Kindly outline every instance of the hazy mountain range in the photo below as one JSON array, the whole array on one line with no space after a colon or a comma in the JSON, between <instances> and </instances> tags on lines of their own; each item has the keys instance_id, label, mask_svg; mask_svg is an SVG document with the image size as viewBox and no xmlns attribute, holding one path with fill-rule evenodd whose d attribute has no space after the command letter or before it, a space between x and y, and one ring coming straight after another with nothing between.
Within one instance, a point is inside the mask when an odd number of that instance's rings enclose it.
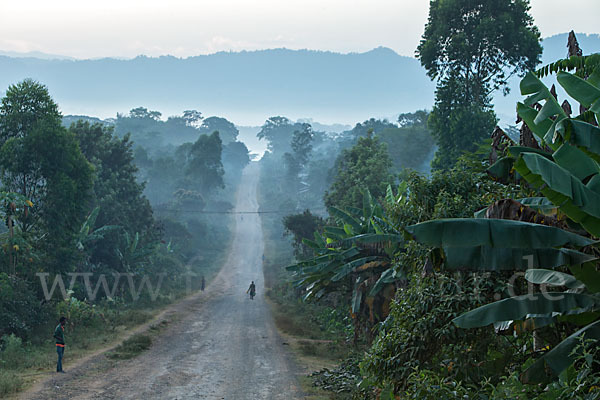
<instances>
[{"instance_id":1,"label":"hazy mountain range","mask_svg":"<svg viewBox=\"0 0 600 400\"><path fill-rule=\"evenodd\" d=\"M52 95L65 114L83 114L105 118L128 112L131 108L142 106L162 112L164 116L177 115L186 109L196 109L207 115L220 115L240 125L257 126L270 116L283 115L293 119L309 118L326 123L354 124L372 117L393 117L399 113L432 108L435 84L431 82L417 59L399 55L390 49L380 47L364 53L341 54L321 51L276 49L259 51L225 52L182 59L169 56L154 58L142 56L129 60L117 59L74 60L66 57L36 53L0 56L0 95L12 83L31 77L47 85ZM566 33L544 39L544 63L566 55ZM496 97L496 112L507 121L511 120L516 100L520 99L517 86L519 80L514 80L515 89L509 98ZM578 39L585 53L600 51L600 36L579 34Z\"/></svg>"}]
</instances>

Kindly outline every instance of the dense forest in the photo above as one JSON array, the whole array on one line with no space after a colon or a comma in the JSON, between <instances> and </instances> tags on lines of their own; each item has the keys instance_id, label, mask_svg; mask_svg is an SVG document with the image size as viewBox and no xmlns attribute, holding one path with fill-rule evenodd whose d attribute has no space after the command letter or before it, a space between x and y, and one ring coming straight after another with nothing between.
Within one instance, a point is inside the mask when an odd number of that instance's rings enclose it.
<instances>
[{"instance_id":1,"label":"dense forest","mask_svg":"<svg viewBox=\"0 0 600 400\"><path fill-rule=\"evenodd\" d=\"M321 204L304 203L305 211L283 218L284 230L293 245L295 261L287 268L292 282L276 286L270 295L289 315L302 314L289 292L294 286L304 301L314 305L302 320L280 317L283 329L310 338L299 325L312 320L322 337L354 343L354 351L343 351L344 346L307 344L300 351L345 354L343 363L312 375L312 382L334 398L393 398L598 399L599 361L597 232L595 183L599 170L595 135L598 135L600 58L598 54L584 55L572 31L569 37L567 57L540 67L541 42L525 1L484 3L457 8L458 1L433 1L417 56L437 86L432 111L401 115L396 128L374 120L357 125L354 137L341 145L322 198L328 213L319 212ZM508 89L508 76L521 76L520 91L524 97L517 105L517 126L505 131L497 127L491 94ZM435 142L431 174L416 172L418 154L407 146L417 138ZM422 126L429 131L432 139L400 136ZM272 200L284 197L286 177L279 176L280 192L271 194ZM490 15L501 12L508 26L497 27ZM301 172L295 176L311 176L310 162ZM414 161L411 166L402 161L405 156ZM424 141L417 144L421 152L427 147Z\"/></svg>"},{"instance_id":2,"label":"dense forest","mask_svg":"<svg viewBox=\"0 0 600 400\"><path fill-rule=\"evenodd\" d=\"M204 288L226 265L225 260L239 212L233 210L237 191L249 166L259 168L258 209L265 243L262 264L266 294L275 323L300 364L314 370L301 384L307 399L600 399L600 279L598 242L600 227L600 53L585 53L573 31L568 35L565 57L542 63L541 35L530 13L529 0L480 1L432 0L416 57L432 82L435 100L428 110L399 110L397 120L370 118L343 132L327 132L322 125L279 115L268 118L255 135L268 149L262 156L251 153L234 122L191 109L165 119L161 112L141 106L107 120L86 116L63 116L45 84L29 78L10 85L0 103L0 212L4 221L0 236L0 396L16 393L28 386L28 373L50 368L54 362L49 334L60 316L67 316L72 352L91 352L114 337L151 319L162 308ZM508 94L515 77L521 81L514 125L501 130L493 96ZM115 359L133 357L116 351L109 356Z\"/></svg>"}]
</instances>

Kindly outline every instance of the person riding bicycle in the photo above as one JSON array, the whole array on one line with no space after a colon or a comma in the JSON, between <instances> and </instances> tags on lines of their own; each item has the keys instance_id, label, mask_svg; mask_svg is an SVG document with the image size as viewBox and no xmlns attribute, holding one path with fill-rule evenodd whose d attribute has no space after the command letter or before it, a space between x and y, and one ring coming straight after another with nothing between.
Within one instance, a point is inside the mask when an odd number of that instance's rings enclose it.
<instances>
[{"instance_id":1,"label":"person riding bicycle","mask_svg":"<svg viewBox=\"0 0 600 400\"><path fill-rule=\"evenodd\" d=\"M256 293L256 287L254 281L252 281L249 288L248 289L246 293L249 293L250 295L250 300L251 298L252 300Z\"/></svg>"}]
</instances>

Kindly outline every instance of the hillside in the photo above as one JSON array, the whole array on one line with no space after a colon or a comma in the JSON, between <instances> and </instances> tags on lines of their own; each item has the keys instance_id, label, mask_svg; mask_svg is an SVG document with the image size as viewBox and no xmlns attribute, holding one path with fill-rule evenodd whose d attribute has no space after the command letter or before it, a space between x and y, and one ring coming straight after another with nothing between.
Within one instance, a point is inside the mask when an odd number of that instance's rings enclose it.
<instances>
[{"instance_id":1,"label":"hillside","mask_svg":"<svg viewBox=\"0 0 600 400\"><path fill-rule=\"evenodd\" d=\"M66 114L98 115L108 117L141 105L171 115L191 108L201 110L204 114L221 115L240 124L259 125L269 116L281 114L296 118L310 117L321 121L352 123L373 116L389 116L401 111L429 107L432 102L434 86L415 59L401 56L387 48L378 48L365 53L342 54L304 50L296 51L281 49L233 53L219 53L182 59L168 56L156 58L141 56L131 60L102 59L98 60L48 60L0 56L0 90L4 90L10 84L31 76L47 85Z\"/></svg>"}]
</instances>

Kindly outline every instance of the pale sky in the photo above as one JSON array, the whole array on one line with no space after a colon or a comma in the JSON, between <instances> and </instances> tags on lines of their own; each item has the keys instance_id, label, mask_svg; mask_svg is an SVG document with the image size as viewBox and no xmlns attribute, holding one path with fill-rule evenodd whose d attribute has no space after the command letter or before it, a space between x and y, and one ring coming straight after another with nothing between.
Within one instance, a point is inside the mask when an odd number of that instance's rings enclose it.
<instances>
[{"instance_id":1,"label":"pale sky","mask_svg":"<svg viewBox=\"0 0 600 400\"><path fill-rule=\"evenodd\" d=\"M342 52L363 52L379 46L388 47L403 55L413 56L428 16L429 0L166 0L0 0L0 50L22 52L36 51L79 58L114 57L134 57L140 54L155 56L168 54L181 57L225 51L251 50L284 47L292 49L312 49ZM572 30L587 33L600 33L600 0L531 0L532 14L543 37Z\"/></svg>"}]
</instances>

